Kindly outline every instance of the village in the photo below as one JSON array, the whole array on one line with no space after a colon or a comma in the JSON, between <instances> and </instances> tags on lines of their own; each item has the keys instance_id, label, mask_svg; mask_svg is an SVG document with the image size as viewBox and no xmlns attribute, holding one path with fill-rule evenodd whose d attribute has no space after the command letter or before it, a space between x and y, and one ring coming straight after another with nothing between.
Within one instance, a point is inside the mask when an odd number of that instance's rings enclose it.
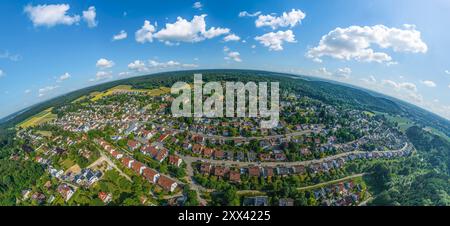
<instances>
[{"instance_id":1,"label":"village","mask_svg":"<svg viewBox=\"0 0 450 226\"><path fill-rule=\"evenodd\" d=\"M316 177L328 177L323 175L345 174L347 165L353 162L403 158L412 154L413 149L403 134L380 118L368 112L330 106L310 98L288 93L282 94L279 126L272 129L260 129L258 118L171 118L168 106L174 98L168 94L154 96L132 91L119 91L94 101L87 99L57 108L57 119L44 125L22 129L17 136L25 142L23 148L33 160L45 166L50 178L46 184L49 189L52 183L57 183L56 192L47 197L42 193L24 190L24 199L37 199L41 203L52 203L58 194L66 203L79 191L99 190L95 187L114 171L128 182L134 184L143 182L148 190L143 190L139 200L140 204L155 205L182 205L187 199L187 191L195 191L195 197L200 205L208 205L210 199L209 194L219 187L205 182L206 180L218 181L241 190L263 186L251 178L257 178L269 182L274 178L292 177L309 178L307 184L312 184ZM333 187L311 191L318 203L325 205L353 205L362 201L361 190L350 181L337 187L345 186L345 191L338 191ZM255 198L244 196L240 205L269 205L266 195ZM117 198L113 196L112 191L100 190L94 195L106 205ZM328 194L340 193L340 199L326 199ZM285 197L280 205L293 205L293 201Z\"/></svg>"}]
</instances>

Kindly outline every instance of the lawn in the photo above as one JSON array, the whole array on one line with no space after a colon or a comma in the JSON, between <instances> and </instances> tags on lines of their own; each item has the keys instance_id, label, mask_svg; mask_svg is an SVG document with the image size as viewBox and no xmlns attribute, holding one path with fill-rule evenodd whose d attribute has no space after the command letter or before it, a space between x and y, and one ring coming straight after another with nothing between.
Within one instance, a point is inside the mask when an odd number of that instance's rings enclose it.
<instances>
[{"instance_id":1,"label":"lawn","mask_svg":"<svg viewBox=\"0 0 450 226\"><path fill-rule=\"evenodd\" d=\"M62 167L66 170L73 166L75 164L74 161L68 158L66 159L60 163Z\"/></svg>"},{"instance_id":2,"label":"lawn","mask_svg":"<svg viewBox=\"0 0 450 226\"><path fill-rule=\"evenodd\" d=\"M40 130L36 131L36 133L41 135L45 137L51 137L52 136L52 132L51 131L47 131Z\"/></svg>"},{"instance_id":3,"label":"lawn","mask_svg":"<svg viewBox=\"0 0 450 226\"><path fill-rule=\"evenodd\" d=\"M18 123L18 127L25 128L27 128L39 125L53 120L57 118L57 115L51 113L52 109L53 108L50 108L43 111L36 115L31 117L24 121L19 124Z\"/></svg>"}]
</instances>

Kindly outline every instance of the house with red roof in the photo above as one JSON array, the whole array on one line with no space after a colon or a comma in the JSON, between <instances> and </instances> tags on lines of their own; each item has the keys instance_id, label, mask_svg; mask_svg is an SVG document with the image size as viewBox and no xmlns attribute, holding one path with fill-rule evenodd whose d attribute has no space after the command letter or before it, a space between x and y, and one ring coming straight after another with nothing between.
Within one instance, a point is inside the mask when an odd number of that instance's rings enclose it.
<instances>
[{"instance_id":1,"label":"house with red roof","mask_svg":"<svg viewBox=\"0 0 450 226\"><path fill-rule=\"evenodd\" d=\"M152 169L148 168L144 168L142 171L142 175L150 182L152 183L156 183L160 176L160 174L156 171Z\"/></svg>"},{"instance_id":2,"label":"house with red roof","mask_svg":"<svg viewBox=\"0 0 450 226\"><path fill-rule=\"evenodd\" d=\"M110 193L103 192L99 192L98 196L100 200L106 204L112 201L112 194Z\"/></svg>"},{"instance_id":3,"label":"house with red roof","mask_svg":"<svg viewBox=\"0 0 450 226\"><path fill-rule=\"evenodd\" d=\"M169 164L177 167L181 167L180 166L182 162L182 159L179 157L175 155L170 155L169 158Z\"/></svg>"},{"instance_id":4,"label":"house with red roof","mask_svg":"<svg viewBox=\"0 0 450 226\"><path fill-rule=\"evenodd\" d=\"M175 190L178 185L175 181L167 177L162 175L159 179L158 178L157 184L161 186L164 190L172 192Z\"/></svg>"},{"instance_id":5,"label":"house with red roof","mask_svg":"<svg viewBox=\"0 0 450 226\"><path fill-rule=\"evenodd\" d=\"M131 151L133 151L139 148L140 144L138 141L134 140L129 140L127 143L128 149Z\"/></svg>"}]
</instances>

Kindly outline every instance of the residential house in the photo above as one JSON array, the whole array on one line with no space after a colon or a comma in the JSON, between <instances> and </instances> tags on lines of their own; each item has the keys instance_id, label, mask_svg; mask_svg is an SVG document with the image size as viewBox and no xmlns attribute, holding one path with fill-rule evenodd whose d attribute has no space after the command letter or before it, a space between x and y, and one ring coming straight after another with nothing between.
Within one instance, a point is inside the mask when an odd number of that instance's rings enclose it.
<instances>
[{"instance_id":1,"label":"residential house","mask_svg":"<svg viewBox=\"0 0 450 226\"><path fill-rule=\"evenodd\" d=\"M229 172L229 180L232 182L240 183L241 179L240 177L240 173L237 171L232 170L230 171Z\"/></svg>"},{"instance_id":2,"label":"residential house","mask_svg":"<svg viewBox=\"0 0 450 226\"><path fill-rule=\"evenodd\" d=\"M100 200L106 204L107 204L112 201L112 194L110 193L103 192L99 192L98 196Z\"/></svg>"},{"instance_id":3,"label":"residential house","mask_svg":"<svg viewBox=\"0 0 450 226\"><path fill-rule=\"evenodd\" d=\"M182 162L182 159L179 157L175 155L170 155L169 158L169 164L177 167L181 167L180 166Z\"/></svg>"},{"instance_id":4,"label":"residential house","mask_svg":"<svg viewBox=\"0 0 450 226\"><path fill-rule=\"evenodd\" d=\"M142 175L150 182L152 183L156 183L158 179L160 176L160 174L156 171L152 169L148 168L144 168L142 171Z\"/></svg>"},{"instance_id":5,"label":"residential house","mask_svg":"<svg viewBox=\"0 0 450 226\"><path fill-rule=\"evenodd\" d=\"M248 172L249 170L249 176L252 177L259 177L260 175L260 168L257 166L251 166L253 167L249 167Z\"/></svg>"},{"instance_id":6,"label":"residential house","mask_svg":"<svg viewBox=\"0 0 450 226\"><path fill-rule=\"evenodd\" d=\"M160 176L157 182L157 184L161 186L164 190L172 192L175 190L178 185L175 181L167 177L162 175L163 176Z\"/></svg>"},{"instance_id":7,"label":"residential house","mask_svg":"<svg viewBox=\"0 0 450 226\"><path fill-rule=\"evenodd\" d=\"M71 187L66 184L62 184L58 186L57 190L61 195L64 199L66 201L67 201L73 196L74 192L74 191Z\"/></svg>"}]
</instances>

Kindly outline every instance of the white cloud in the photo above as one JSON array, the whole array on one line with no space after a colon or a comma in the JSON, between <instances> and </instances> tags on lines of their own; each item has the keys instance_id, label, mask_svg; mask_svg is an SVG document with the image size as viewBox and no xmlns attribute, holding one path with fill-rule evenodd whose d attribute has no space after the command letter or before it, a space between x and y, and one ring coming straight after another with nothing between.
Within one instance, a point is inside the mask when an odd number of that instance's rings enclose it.
<instances>
[{"instance_id":1,"label":"white cloud","mask_svg":"<svg viewBox=\"0 0 450 226\"><path fill-rule=\"evenodd\" d=\"M91 79L88 81L95 82L103 80L111 79L113 76L112 77L112 72L108 71L98 71L96 74L96 75L94 79Z\"/></svg>"},{"instance_id":2,"label":"white cloud","mask_svg":"<svg viewBox=\"0 0 450 226\"><path fill-rule=\"evenodd\" d=\"M41 97L45 96L46 95L56 89L60 87L58 86L47 86L38 90L38 96Z\"/></svg>"},{"instance_id":3,"label":"white cloud","mask_svg":"<svg viewBox=\"0 0 450 226\"><path fill-rule=\"evenodd\" d=\"M267 26L271 27L272 29L276 29L280 27L293 27L300 23L306 16L306 14L300 10L298 9L292 9L291 12L283 12L283 14L279 17L274 16L270 15L259 15L258 19L255 21L256 27L260 27Z\"/></svg>"},{"instance_id":4,"label":"white cloud","mask_svg":"<svg viewBox=\"0 0 450 226\"><path fill-rule=\"evenodd\" d=\"M144 62L143 62L139 60L135 60L135 61L129 64L128 65L128 69L139 72L147 71L148 70Z\"/></svg>"},{"instance_id":5,"label":"white cloud","mask_svg":"<svg viewBox=\"0 0 450 226\"><path fill-rule=\"evenodd\" d=\"M10 54L9 51L4 51L6 52L0 53L0 59L7 59L13 61L17 61L21 60L22 57L18 54Z\"/></svg>"},{"instance_id":6,"label":"white cloud","mask_svg":"<svg viewBox=\"0 0 450 226\"><path fill-rule=\"evenodd\" d=\"M203 6L201 2L196 2L193 4L193 8L201 10Z\"/></svg>"},{"instance_id":7,"label":"white cloud","mask_svg":"<svg viewBox=\"0 0 450 226\"><path fill-rule=\"evenodd\" d=\"M221 35L228 34L230 31L230 29L226 28L217 28L213 27L208 30L202 33L205 38L210 39Z\"/></svg>"},{"instance_id":8,"label":"white cloud","mask_svg":"<svg viewBox=\"0 0 450 226\"><path fill-rule=\"evenodd\" d=\"M176 23L167 23L163 29L154 34L154 37L164 42L166 41L173 42L189 42L193 43L202 41L206 39L210 39L230 32L229 28L217 28L213 27L206 31L206 23L204 18L208 15L204 14L200 16L194 16L191 21L178 17Z\"/></svg>"},{"instance_id":9,"label":"white cloud","mask_svg":"<svg viewBox=\"0 0 450 226\"><path fill-rule=\"evenodd\" d=\"M255 17L261 14L261 13L262 12L258 11L254 13L250 13L246 11L243 11L239 13L239 17Z\"/></svg>"},{"instance_id":10,"label":"white cloud","mask_svg":"<svg viewBox=\"0 0 450 226\"><path fill-rule=\"evenodd\" d=\"M117 75L120 77L126 77L131 75L133 73L129 72L121 72Z\"/></svg>"},{"instance_id":11,"label":"white cloud","mask_svg":"<svg viewBox=\"0 0 450 226\"><path fill-rule=\"evenodd\" d=\"M450 71L448 70L443 71L446 73L444 74L450 75Z\"/></svg>"},{"instance_id":12,"label":"white cloud","mask_svg":"<svg viewBox=\"0 0 450 226\"><path fill-rule=\"evenodd\" d=\"M31 90L29 89L27 89L23 92L26 94L32 93L31 92Z\"/></svg>"},{"instance_id":13,"label":"white cloud","mask_svg":"<svg viewBox=\"0 0 450 226\"><path fill-rule=\"evenodd\" d=\"M149 60L149 67L152 68L164 69L162 68L180 67L186 68L193 67L198 67L198 65L194 64L185 64L175 61L171 60L166 62L158 62L154 60Z\"/></svg>"},{"instance_id":14,"label":"white cloud","mask_svg":"<svg viewBox=\"0 0 450 226\"><path fill-rule=\"evenodd\" d=\"M82 12L83 18L87 23L90 28L96 27L98 25L98 21L96 21L96 10L94 6L90 6L88 9L88 10Z\"/></svg>"},{"instance_id":15,"label":"white cloud","mask_svg":"<svg viewBox=\"0 0 450 226\"><path fill-rule=\"evenodd\" d=\"M448 88L450 88L450 84L449 83Z\"/></svg>"},{"instance_id":16,"label":"white cloud","mask_svg":"<svg viewBox=\"0 0 450 226\"><path fill-rule=\"evenodd\" d=\"M58 80L57 81L57 82L61 82L66 80L70 78L72 76L70 74L66 72L67 73L62 74L64 75L59 76Z\"/></svg>"},{"instance_id":17,"label":"white cloud","mask_svg":"<svg viewBox=\"0 0 450 226\"><path fill-rule=\"evenodd\" d=\"M35 6L29 5L25 6L24 11L28 16L33 23L34 26L43 26L52 27L59 24L66 25L71 25L80 22L80 15L75 15L71 16L67 15L67 12L70 8L69 4L57 4L49 5L43 4L45 5L39 5Z\"/></svg>"},{"instance_id":18,"label":"white cloud","mask_svg":"<svg viewBox=\"0 0 450 226\"><path fill-rule=\"evenodd\" d=\"M381 85L385 85L383 86L390 88L386 91L388 91L393 94L393 95L403 99L409 100L416 103L422 103L423 101L423 97L420 93L419 95L416 85L414 83L408 82L398 83L394 81L390 80L382 80Z\"/></svg>"},{"instance_id":19,"label":"white cloud","mask_svg":"<svg viewBox=\"0 0 450 226\"><path fill-rule=\"evenodd\" d=\"M139 60L135 60L135 61L131 63L128 65L128 69L137 72L148 72L152 70L166 69L169 68L194 68L199 66L195 64L191 64L181 63L177 61L172 60L165 62L160 62L153 60L149 60L147 64L143 61Z\"/></svg>"},{"instance_id":20,"label":"white cloud","mask_svg":"<svg viewBox=\"0 0 450 226\"><path fill-rule=\"evenodd\" d=\"M137 31L136 30L135 37L136 41L140 43L151 42L153 42L153 34L156 30L155 26L154 26L147 20L146 21L145 19L143 27Z\"/></svg>"},{"instance_id":21,"label":"white cloud","mask_svg":"<svg viewBox=\"0 0 450 226\"><path fill-rule=\"evenodd\" d=\"M127 32L126 32L123 30L122 29L119 33L113 36L113 41L115 41L122 40L127 38Z\"/></svg>"},{"instance_id":22,"label":"white cloud","mask_svg":"<svg viewBox=\"0 0 450 226\"><path fill-rule=\"evenodd\" d=\"M359 61L383 63L382 62L392 63L392 57L383 52L376 52L370 47L374 44L383 49L391 48L396 52L426 53L428 48L421 38L421 33L415 29L414 25L404 25L404 29L390 28L383 25L377 25L373 26L352 26L345 28L337 28L322 37L318 46L311 49L307 52L306 56L320 62L322 56L327 56L338 59L345 60L349 60L353 59Z\"/></svg>"},{"instance_id":23,"label":"white cloud","mask_svg":"<svg viewBox=\"0 0 450 226\"><path fill-rule=\"evenodd\" d=\"M283 42L296 43L295 36L291 30L286 30L288 31L279 31L275 33L273 32L267 33L261 36L259 36L255 37L255 40L259 41L263 46L269 47L269 50L278 51L284 50L283 49Z\"/></svg>"},{"instance_id":24,"label":"white cloud","mask_svg":"<svg viewBox=\"0 0 450 226\"><path fill-rule=\"evenodd\" d=\"M235 51L231 51L228 47L225 46L224 48L224 52L226 56L223 58L226 60L232 60L236 62L242 62L241 58L240 57L240 53Z\"/></svg>"},{"instance_id":25,"label":"white cloud","mask_svg":"<svg viewBox=\"0 0 450 226\"><path fill-rule=\"evenodd\" d=\"M320 68L314 71L313 73L318 75L321 76L331 76L332 74L332 73L328 71L325 67L321 67L323 68Z\"/></svg>"},{"instance_id":26,"label":"white cloud","mask_svg":"<svg viewBox=\"0 0 450 226\"><path fill-rule=\"evenodd\" d=\"M114 62L110 60L104 59L106 58L102 58L98 60L96 64L96 67L103 69L110 68L114 66Z\"/></svg>"},{"instance_id":27,"label":"white cloud","mask_svg":"<svg viewBox=\"0 0 450 226\"><path fill-rule=\"evenodd\" d=\"M372 75L367 78L365 78L359 79L362 81L368 84L372 84L377 82L376 78Z\"/></svg>"},{"instance_id":28,"label":"white cloud","mask_svg":"<svg viewBox=\"0 0 450 226\"><path fill-rule=\"evenodd\" d=\"M435 82L430 80L426 80L422 81L423 84L428 87L432 88L437 86Z\"/></svg>"},{"instance_id":29,"label":"white cloud","mask_svg":"<svg viewBox=\"0 0 450 226\"><path fill-rule=\"evenodd\" d=\"M226 36L225 35L224 40L225 42L234 41L239 41L241 38L238 36L234 34L230 34Z\"/></svg>"},{"instance_id":30,"label":"white cloud","mask_svg":"<svg viewBox=\"0 0 450 226\"><path fill-rule=\"evenodd\" d=\"M346 67L342 68L338 68L336 73L334 74L338 77L342 78L347 79L349 78L351 73L352 73L352 70L350 68Z\"/></svg>"},{"instance_id":31,"label":"white cloud","mask_svg":"<svg viewBox=\"0 0 450 226\"><path fill-rule=\"evenodd\" d=\"M408 82L398 83L394 81L390 80L384 80L383 79L382 84L387 85L395 89L403 89L414 92L417 92L417 86L413 83Z\"/></svg>"},{"instance_id":32,"label":"white cloud","mask_svg":"<svg viewBox=\"0 0 450 226\"><path fill-rule=\"evenodd\" d=\"M6 76L5 75L4 71L0 69L0 77Z\"/></svg>"}]
</instances>

